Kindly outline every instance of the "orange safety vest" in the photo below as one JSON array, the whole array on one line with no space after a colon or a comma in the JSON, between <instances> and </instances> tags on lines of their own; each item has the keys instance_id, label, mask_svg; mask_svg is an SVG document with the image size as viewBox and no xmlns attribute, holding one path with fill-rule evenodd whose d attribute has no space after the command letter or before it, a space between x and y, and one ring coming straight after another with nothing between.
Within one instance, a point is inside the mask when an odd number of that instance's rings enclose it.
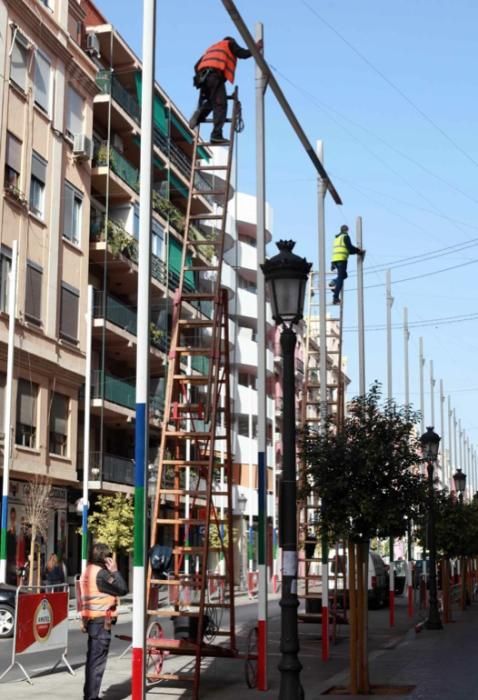
<instances>
[{"instance_id":1,"label":"orange safety vest","mask_svg":"<svg viewBox=\"0 0 478 700\"><path fill-rule=\"evenodd\" d=\"M81 599L81 614L82 618L93 619L106 617L107 615L116 618L118 614L117 610L118 602L118 597L104 593L99 590L96 582L98 574L102 567L92 564L88 564L80 579Z\"/></svg>"},{"instance_id":2,"label":"orange safety vest","mask_svg":"<svg viewBox=\"0 0 478 700\"><path fill-rule=\"evenodd\" d=\"M237 62L237 58L232 52L229 45L229 41L222 40L208 48L198 63L195 71L199 72L207 68L215 69L221 71L229 82L234 83L235 71Z\"/></svg>"}]
</instances>

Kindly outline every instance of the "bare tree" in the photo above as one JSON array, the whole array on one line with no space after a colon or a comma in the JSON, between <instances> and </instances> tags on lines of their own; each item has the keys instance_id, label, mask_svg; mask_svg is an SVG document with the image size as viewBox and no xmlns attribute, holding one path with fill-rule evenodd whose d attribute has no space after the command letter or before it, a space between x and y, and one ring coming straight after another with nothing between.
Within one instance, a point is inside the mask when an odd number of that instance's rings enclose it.
<instances>
[{"instance_id":1,"label":"bare tree","mask_svg":"<svg viewBox=\"0 0 478 700\"><path fill-rule=\"evenodd\" d=\"M36 539L38 535L46 537L48 528L50 507L51 481L48 477L36 474L25 490L25 518L27 523L31 528L31 537L29 561L29 586L33 585ZM40 562L38 562L38 574L37 585L40 574Z\"/></svg>"}]
</instances>

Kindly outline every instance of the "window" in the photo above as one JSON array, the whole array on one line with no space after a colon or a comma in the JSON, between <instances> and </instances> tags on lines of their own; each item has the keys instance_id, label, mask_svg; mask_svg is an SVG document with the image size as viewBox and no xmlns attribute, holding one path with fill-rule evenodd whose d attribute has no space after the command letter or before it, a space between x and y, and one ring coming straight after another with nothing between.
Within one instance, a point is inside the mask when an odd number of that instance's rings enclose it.
<instances>
[{"instance_id":1,"label":"window","mask_svg":"<svg viewBox=\"0 0 478 700\"><path fill-rule=\"evenodd\" d=\"M81 193L69 183L65 182L64 191L64 199L63 236L77 246L80 242L81 220L81 214L83 197Z\"/></svg>"},{"instance_id":2,"label":"window","mask_svg":"<svg viewBox=\"0 0 478 700\"><path fill-rule=\"evenodd\" d=\"M27 39L16 30L15 39L12 46L11 52L10 75L10 80L13 82L24 91L26 91L26 83L28 68L28 63L29 53L27 48L28 44Z\"/></svg>"},{"instance_id":3,"label":"window","mask_svg":"<svg viewBox=\"0 0 478 700\"><path fill-rule=\"evenodd\" d=\"M245 415L239 415L238 420L238 433L240 436L249 437L249 416Z\"/></svg>"},{"instance_id":4,"label":"window","mask_svg":"<svg viewBox=\"0 0 478 700\"><path fill-rule=\"evenodd\" d=\"M68 397L60 394L54 393L52 396L49 425L49 453L63 456L67 456L68 421L69 415L69 405L70 401Z\"/></svg>"},{"instance_id":5,"label":"window","mask_svg":"<svg viewBox=\"0 0 478 700\"><path fill-rule=\"evenodd\" d=\"M35 54L34 85L34 99L36 104L44 111L48 114L50 112L51 72L51 65L49 60L41 53L37 50Z\"/></svg>"},{"instance_id":6,"label":"window","mask_svg":"<svg viewBox=\"0 0 478 700\"><path fill-rule=\"evenodd\" d=\"M31 321L37 324L41 324L41 308L42 276L42 268L32 261L27 261L26 278L25 307L25 316Z\"/></svg>"},{"instance_id":7,"label":"window","mask_svg":"<svg viewBox=\"0 0 478 700\"><path fill-rule=\"evenodd\" d=\"M62 283L61 290L60 317L60 337L76 343L78 340L78 314L79 292L65 283Z\"/></svg>"},{"instance_id":8,"label":"window","mask_svg":"<svg viewBox=\"0 0 478 700\"><path fill-rule=\"evenodd\" d=\"M152 222L152 254L163 260L164 252L164 231L162 227L158 222L153 219Z\"/></svg>"},{"instance_id":9,"label":"window","mask_svg":"<svg viewBox=\"0 0 478 700\"><path fill-rule=\"evenodd\" d=\"M42 219L44 216L44 200L46 176L46 161L33 151L32 157L32 161L30 187L30 211Z\"/></svg>"},{"instance_id":10,"label":"window","mask_svg":"<svg viewBox=\"0 0 478 700\"><path fill-rule=\"evenodd\" d=\"M38 393L38 385L23 379L18 380L17 399L16 430L15 440L16 444L31 448L36 446L37 405Z\"/></svg>"},{"instance_id":11,"label":"window","mask_svg":"<svg viewBox=\"0 0 478 700\"><path fill-rule=\"evenodd\" d=\"M70 86L68 86L67 106L66 125L66 132L68 136L72 137L76 134L82 134L84 130L83 125L83 119L84 99Z\"/></svg>"},{"instance_id":12,"label":"window","mask_svg":"<svg viewBox=\"0 0 478 700\"><path fill-rule=\"evenodd\" d=\"M9 187L18 189L20 183L21 161L22 142L10 133L7 131L5 170L5 187Z\"/></svg>"},{"instance_id":13,"label":"window","mask_svg":"<svg viewBox=\"0 0 478 700\"><path fill-rule=\"evenodd\" d=\"M9 289L9 275L11 267L11 251L2 246L0 253L0 310L5 312L8 311ZM2 425L0 423L0 433L2 429Z\"/></svg>"}]
</instances>

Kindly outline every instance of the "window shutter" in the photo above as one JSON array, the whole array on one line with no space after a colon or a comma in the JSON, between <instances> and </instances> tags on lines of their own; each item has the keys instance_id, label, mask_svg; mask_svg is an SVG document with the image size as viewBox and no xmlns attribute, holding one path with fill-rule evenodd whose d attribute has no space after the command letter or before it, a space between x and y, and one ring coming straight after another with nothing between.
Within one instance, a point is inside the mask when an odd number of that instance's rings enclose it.
<instances>
[{"instance_id":1,"label":"window shutter","mask_svg":"<svg viewBox=\"0 0 478 700\"><path fill-rule=\"evenodd\" d=\"M55 393L53 395L51 411L50 428L51 431L62 435L67 435L67 427L69 403L68 397Z\"/></svg>"},{"instance_id":2,"label":"window shutter","mask_svg":"<svg viewBox=\"0 0 478 700\"><path fill-rule=\"evenodd\" d=\"M79 297L78 293L70 290L63 285L62 284L61 293L60 326L60 335L66 337L67 339L77 341L78 337L78 307Z\"/></svg>"},{"instance_id":3,"label":"window shutter","mask_svg":"<svg viewBox=\"0 0 478 700\"><path fill-rule=\"evenodd\" d=\"M79 134L83 133L83 116L84 100L70 85L68 89L67 126L67 131L72 134Z\"/></svg>"},{"instance_id":4,"label":"window shutter","mask_svg":"<svg viewBox=\"0 0 478 700\"><path fill-rule=\"evenodd\" d=\"M65 183L64 190L64 199L63 234L65 238L71 239L72 235L73 213L73 209L74 191L69 185Z\"/></svg>"},{"instance_id":5,"label":"window shutter","mask_svg":"<svg viewBox=\"0 0 478 700\"><path fill-rule=\"evenodd\" d=\"M30 426L36 427L37 422L36 409L36 405L38 386L29 382L29 381L22 379L18 383L17 406L17 422Z\"/></svg>"},{"instance_id":6,"label":"window shutter","mask_svg":"<svg viewBox=\"0 0 478 700\"><path fill-rule=\"evenodd\" d=\"M50 92L50 75L51 65L47 58L44 56L37 50L35 56L34 98L36 103L48 114L50 106L49 102Z\"/></svg>"},{"instance_id":7,"label":"window shutter","mask_svg":"<svg viewBox=\"0 0 478 700\"><path fill-rule=\"evenodd\" d=\"M22 144L20 140L19 140L11 134L7 132L6 157L6 164L14 170L15 172L20 173L21 169L21 156Z\"/></svg>"},{"instance_id":8,"label":"window shutter","mask_svg":"<svg viewBox=\"0 0 478 700\"><path fill-rule=\"evenodd\" d=\"M27 263L26 287L25 308L26 315L39 322L41 318L41 303L42 281L42 270L35 265Z\"/></svg>"},{"instance_id":9,"label":"window shutter","mask_svg":"<svg viewBox=\"0 0 478 700\"><path fill-rule=\"evenodd\" d=\"M23 90L25 91L26 85L27 61L27 52L25 48L19 44L19 43L16 39L12 46L10 70L10 79Z\"/></svg>"},{"instance_id":10,"label":"window shutter","mask_svg":"<svg viewBox=\"0 0 478 700\"><path fill-rule=\"evenodd\" d=\"M46 161L35 153L32 153L32 170L31 174L38 180L45 185L46 179Z\"/></svg>"}]
</instances>

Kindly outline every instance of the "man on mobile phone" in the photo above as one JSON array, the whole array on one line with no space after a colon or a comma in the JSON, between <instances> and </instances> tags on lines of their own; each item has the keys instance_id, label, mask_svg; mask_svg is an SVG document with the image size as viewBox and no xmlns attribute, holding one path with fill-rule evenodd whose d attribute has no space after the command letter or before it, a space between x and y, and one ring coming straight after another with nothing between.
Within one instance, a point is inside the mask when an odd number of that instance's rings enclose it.
<instances>
[{"instance_id":1,"label":"man on mobile phone","mask_svg":"<svg viewBox=\"0 0 478 700\"><path fill-rule=\"evenodd\" d=\"M97 543L92 546L87 566L80 579L82 628L88 635L88 644L85 671L84 700L97 700L100 695L101 682L106 665L111 639L111 626L116 623L117 615L118 597L126 594L128 590L125 581L118 571L110 549L106 544Z\"/></svg>"}]
</instances>

